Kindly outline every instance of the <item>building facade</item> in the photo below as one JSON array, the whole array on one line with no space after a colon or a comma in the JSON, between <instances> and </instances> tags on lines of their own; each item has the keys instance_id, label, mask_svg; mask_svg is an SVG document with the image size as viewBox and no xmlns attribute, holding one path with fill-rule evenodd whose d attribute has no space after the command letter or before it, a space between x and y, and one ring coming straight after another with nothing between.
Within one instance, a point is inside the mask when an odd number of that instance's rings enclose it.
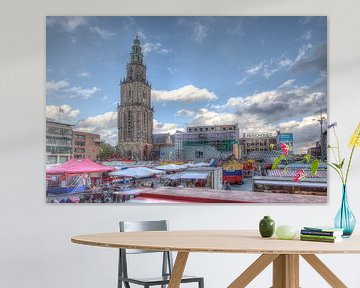
<instances>
[{"instance_id":1,"label":"building facade","mask_svg":"<svg viewBox=\"0 0 360 288\"><path fill-rule=\"evenodd\" d=\"M151 105L151 86L148 82L146 76L146 67L143 63L143 57L139 40L138 37L134 39L130 55L130 61L126 66L127 73L126 77L120 82L120 101L118 107L118 147L123 157L138 160L145 160L149 159L152 151L153 113L153 109Z\"/></svg>"},{"instance_id":2,"label":"building facade","mask_svg":"<svg viewBox=\"0 0 360 288\"><path fill-rule=\"evenodd\" d=\"M73 129L73 125L64 123L49 119L46 119L46 164L54 164L63 163L73 158L80 159L85 158L93 160L97 160L100 150L100 145L103 141L98 134L76 131Z\"/></svg>"},{"instance_id":3,"label":"building facade","mask_svg":"<svg viewBox=\"0 0 360 288\"><path fill-rule=\"evenodd\" d=\"M186 132L177 132L175 135L175 156L177 160L182 161L196 161L194 162L208 161L212 159L225 159L230 156L234 155L234 150L238 151L234 147L238 148L239 130L237 125L212 125L210 126L190 126L186 127Z\"/></svg>"},{"instance_id":4,"label":"building facade","mask_svg":"<svg viewBox=\"0 0 360 288\"><path fill-rule=\"evenodd\" d=\"M246 132L242 134L241 143L242 149L245 156L250 154L252 152L268 152L272 150L273 150L272 145L276 146L277 140L277 136L275 133L261 132Z\"/></svg>"},{"instance_id":5,"label":"building facade","mask_svg":"<svg viewBox=\"0 0 360 288\"><path fill-rule=\"evenodd\" d=\"M104 142L104 141L100 139L100 135L98 134L91 133L79 131L73 131L72 148L72 153L74 158L77 159L84 159L84 158L93 160L93 161L97 160L100 152L100 144Z\"/></svg>"},{"instance_id":6,"label":"building facade","mask_svg":"<svg viewBox=\"0 0 360 288\"><path fill-rule=\"evenodd\" d=\"M168 147L174 147L173 137L171 137L170 133L159 133L157 134L153 134L153 148L151 154L151 160L160 160L162 155L163 158L164 157L166 152Z\"/></svg>"},{"instance_id":7,"label":"building facade","mask_svg":"<svg viewBox=\"0 0 360 288\"><path fill-rule=\"evenodd\" d=\"M63 163L67 161L71 158L72 152L72 142L73 126L69 124L61 123L47 118L46 123L46 160L47 164L52 164Z\"/></svg>"}]
</instances>

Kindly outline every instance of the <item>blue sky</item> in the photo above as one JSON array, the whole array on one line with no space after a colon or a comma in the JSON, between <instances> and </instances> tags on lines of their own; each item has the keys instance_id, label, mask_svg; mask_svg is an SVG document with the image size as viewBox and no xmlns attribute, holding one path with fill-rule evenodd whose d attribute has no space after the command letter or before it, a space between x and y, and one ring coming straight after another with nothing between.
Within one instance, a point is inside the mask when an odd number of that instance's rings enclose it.
<instances>
[{"instance_id":1,"label":"blue sky","mask_svg":"<svg viewBox=\"0 0 360 288\"><path fill-rule=\"evenodd\" d=\"M116 124L116 106L119 99L119 82L125 75L132 41L137 34L142 46L148 79L152 86L152 100L155 110L154 132L175 132L186 125L239 123L241 130L252 130L293 132L298 152L313 145L319 136L319 126L314 120L321 109L326 113L327 99L327 17L47 17L46 38L47 116L75 124L78 129L98 133L109 143L116 144L117 135Z\"/></svg>"}]
</instances>

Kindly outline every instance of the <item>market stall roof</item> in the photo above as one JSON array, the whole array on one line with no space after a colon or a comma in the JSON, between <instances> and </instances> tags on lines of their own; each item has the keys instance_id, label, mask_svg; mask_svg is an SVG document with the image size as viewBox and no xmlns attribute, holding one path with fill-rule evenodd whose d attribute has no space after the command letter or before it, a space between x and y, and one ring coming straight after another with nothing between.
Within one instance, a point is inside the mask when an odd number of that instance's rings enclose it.
<instances>
[{"instance_id":1,"label":"market stall roof","mask_svg":"<svg viewBox=\"0 0 360 288\"><path fill-rule=\"evenodd\" d=\"M180 179L183 174L184 176L185 172L181 172L179 173L173 174L169 174L165 176L166 179L175 180Z\"/></svg>"},{"instance_id":2,"label":"market stall roof","mask_svg":"<svg viewBox=\"0 0 360 288\"><path fill-rule=\"evenodd\" d=\"M116 170L114 169L116 168L101 165L92 161L93 160L87 159L72 159L68 161L57 167L48 169L46 170L46 174L51 174L55 175L64 174L78 174L85 173L104 172L108 172Z\"/></svg>"},{"instance_id":3,"label":"market stall roof","mask_svg":"<svg viewBox=\"0 0 360 288\"><path fill-rule=\"evenodd\" d=\"M170 171L182 170L187 168L188 167L184 165L170 164L166 164L168 165L163 165L155 167L155 169L161 170Z\"/></svg>"},{"instance_id":4,"label":"market stall roof","mask_svg":"<svg viewBox=\"0 0 360 288\"><path fill-rule=\"evenodd\" d=\"M210 166L210 164L205 162L200 162L195 164L194 163L194 167L206 167Z\"/></svg>"},{"instance_id":5,"label":"market stall roof","mask_svg":"<svg viewBox=\"0 0 360 288\"><path fill-rule=\"evenodd\" d=\"M133 177L136 178L145 178L150 177L156 174L160 174L165 172L164 171L152 169L145 167L131 167L133 168L124 169L109 173L110 175L115 176Z\"/></svg>"},{"instance_id":6,"label":"market stall roof","mask_svg":"<svg viewBox=\"0 0 360 288\"><path fill-rule=\"evenodd\" d=\"M180 179L199 179L204 180L209 176L210 172L185 172L184 174L180 176Z\"/></svg>"},{"instance_id":7,"label":"market stall roof","mask_svg":"<svg viewBox=\"0 0 360 288\"><path fill-rule=\"evenodd\" d=\"M275 169L273 170L269 170L268 172L268 176L275 177L286 177L293 178L297 175L297 171L295 170L287 170L279 169ZM318 170L316 174L314 176L309 169L305 169L307 170L304 170L305 176L307 178L327 178L327 171L325 170Z\"/></svg>"},{"instance_id":8,"label":"market stall roof","mask_svg":"<svg viewBox=\"0 0 360 288\"><path fill-rule=\"evenodd\" d=\"M199 172L197 171L187 171L179 173L166 175L165 178L172 180L183 179L188 179L199 180L203 179L204 180L209 176L210 172L204 171Z\"/></svg>"}]
</instances>

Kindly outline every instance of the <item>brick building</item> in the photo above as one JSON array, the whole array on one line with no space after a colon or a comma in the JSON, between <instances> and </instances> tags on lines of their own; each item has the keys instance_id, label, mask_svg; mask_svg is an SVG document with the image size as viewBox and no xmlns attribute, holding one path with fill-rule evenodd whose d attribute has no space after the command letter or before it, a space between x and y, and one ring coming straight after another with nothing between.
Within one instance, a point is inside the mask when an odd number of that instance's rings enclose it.
<instances>
[{"instance_id":1,"label":"brick building","mask_svg":"<svg viewBox=\"0 0 360 288\"><path fill-rule=\"evenodd\" d=\"M72 153L75 159L80 159L85 158L93 160L97 160L98 156L100 152L100 145L104 141L100 139L100 135L92 133L85 132L79 131L73 131L72 146Z\"/></svg>"},{"instance_id":2,"label":"brick building","mask_svg":"<svg viewBox=\"0 0 360 288\"><path fill-rule=\"evenodd\" d=\"M63 163L69 160L73 157L77 159L86 158L93 160L97 160L100 150L100 145L104 141L100 139L100 135L92 133L77 131L73 130L73 125L64 123L50 119L46 119L46 164L52 164Z\"/></svg>"}]
</instances>

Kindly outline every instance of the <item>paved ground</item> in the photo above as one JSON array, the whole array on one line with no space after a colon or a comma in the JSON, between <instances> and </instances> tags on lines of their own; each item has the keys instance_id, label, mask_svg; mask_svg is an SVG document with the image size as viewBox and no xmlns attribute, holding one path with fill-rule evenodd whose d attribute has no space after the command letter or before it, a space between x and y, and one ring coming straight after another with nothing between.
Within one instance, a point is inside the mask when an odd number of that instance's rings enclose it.
<instances>
[{"instance_id":1,"label":"paved ground","mask_svg":"<svg viewBox=\"0 0 360 288\"><path fill-rule=\"evenodd\" d=\"M252 191L252 178L244 178L243 182L245 183L242 185L231 185L231 190L242 191Z\"/></svg>"},{"instance_id":2,"label":"paved ground","mask_svg":"<svg viewBox=\"0 0 360 288\"><path fill-rule=\"evenodd\" d=\"M144 188L139 195L142 199L158 199L184 202L203 203L327 203L327 196L300 195L298 194L274 193L253 192L245 191L240 191L232 190L228 191L224 190L216 190L196 188L189 188L160 187L156 188Z\"/></svg>"}]
</instances>

